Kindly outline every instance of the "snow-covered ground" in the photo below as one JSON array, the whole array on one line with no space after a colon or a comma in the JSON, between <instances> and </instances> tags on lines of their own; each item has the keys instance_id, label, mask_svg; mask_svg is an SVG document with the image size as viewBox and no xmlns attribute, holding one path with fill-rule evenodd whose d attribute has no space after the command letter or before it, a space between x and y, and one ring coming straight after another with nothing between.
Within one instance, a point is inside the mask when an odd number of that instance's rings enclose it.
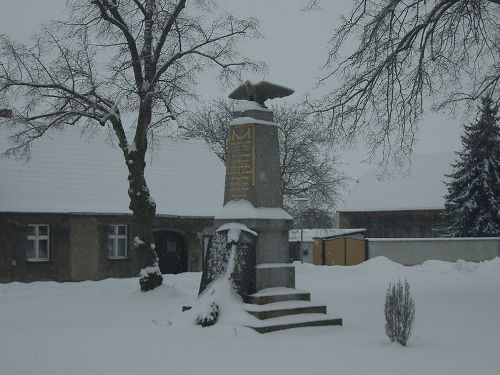
<instances>
[{"instance_id":1,"label":"snow-covered ground","mask_svg":"<svg viewBox=\"0 0 500 375\"><path fill-rule=\"evenodd\" d=\"M499 342L500 338L500 258L482 263L449 263L433 261L420 266L404 267L383 258L376 258L356 267L333 267L296 264L297 287L311 291L313 300L328 305L329 312L344 319L344 327L303 328L262 335L243 327L234 325L231 313L222 314L220 323L210 328L203 328L189 324L189 313L180 313L181 306L194 304L201 273L189 273L167 276L162 287L144 294L140 292L137 279L112 279L96 282L62 283L45 282L0 284L0 375L82 374L167 374L171 375L192 374L312 375L317 374L475 374L497 374L500 368ZM406 347L391 343L384 333L383 303L388 282L409 279L416 306L416 321L414 333Z\"/></svg>"}]
</instances>

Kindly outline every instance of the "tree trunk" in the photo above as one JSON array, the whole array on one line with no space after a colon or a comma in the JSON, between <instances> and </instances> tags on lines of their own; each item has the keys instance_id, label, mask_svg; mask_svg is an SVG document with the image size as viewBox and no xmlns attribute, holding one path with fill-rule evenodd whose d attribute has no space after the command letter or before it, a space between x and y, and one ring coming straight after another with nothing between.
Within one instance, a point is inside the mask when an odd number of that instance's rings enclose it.
<instances>
[{"instance_id":1,"label":"tree trunk","mask_svg":"<svg viewBox=\"0 0 500 375\"><path fill-rule=\"evenodd\" d=\"M153 233L153 227L156 210L156 205L151 196L144 177L144 161L140 150L130 152L128 165L129 169L129 186L130 208L134 214L134 246L140 261L141 270L139 283L142 291L146 291L151 290L162 284L163 278L158 266L156 254L154 250Z\"/></svg>"},{"instance_id":2,"label":"tree trunk","mask_svg":"<svg viewBox=\"0 0 500 375\"><path fill-rule=\"evenodd\" d=\"M150 100L143 100L139 112L139 116L136 134L133 145L129 148L127 164L129 171L129 186L130 208L134 214L135 230L134 245L140 261L141 270L139 283L142 291L146 291L151 290L162 284L163 278L158 265L156 254L154 250L153 231L154 220L156 212L156 204L152 198L144 176L144 171L146 166L145 159L147 147L147 128L151 119L151 104Z\"/></svg>"}]
</instances>

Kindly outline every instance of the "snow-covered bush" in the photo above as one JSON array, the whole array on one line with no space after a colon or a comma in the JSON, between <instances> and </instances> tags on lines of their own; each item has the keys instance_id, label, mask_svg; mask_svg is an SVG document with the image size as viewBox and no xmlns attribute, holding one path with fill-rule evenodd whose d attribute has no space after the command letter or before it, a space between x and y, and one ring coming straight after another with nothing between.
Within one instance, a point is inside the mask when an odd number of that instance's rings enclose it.
<instances>
[{"instance_id":1,"label":"snow-covered bush","mask_svg":"<svg viewBox=\"0 0 500 375\"><path fill-rule=\"evenodd\" d=\"M157 263L152 266L146 267L141 270L140 274L140 278L139 280L141 291L147 291L152 290L158 286L162 284L163 277Z\"/></svg>"},{"instance_id":2,"label":"snow-covered bush","mask_svg":"<svg viewBox=\"0 0 500 375\"><path fill-rule=\"evenodd\" d=\"M415 318L415 309L414 302L410 294L409 284L406 279L403 285L400 280L394 284L390 283L386 293L386 297L384 309L386 323L385 324L385 332L392 342L396 341L401 345L405 346L412 332Z\"/></svg>"},{"instance_id":3,"label":"snow-covered bush","mask_svg":"<svg viewBox=\"0 0 500 375\"><path fill-rule=\"evenodd\" d=\"M195 323L204 327L210 326L215 324L218 320L219 314L219 309L218 305L214 302L212 302L209 307L205 314L200 315L196 318Z\"/></svg>"}]
</instances>

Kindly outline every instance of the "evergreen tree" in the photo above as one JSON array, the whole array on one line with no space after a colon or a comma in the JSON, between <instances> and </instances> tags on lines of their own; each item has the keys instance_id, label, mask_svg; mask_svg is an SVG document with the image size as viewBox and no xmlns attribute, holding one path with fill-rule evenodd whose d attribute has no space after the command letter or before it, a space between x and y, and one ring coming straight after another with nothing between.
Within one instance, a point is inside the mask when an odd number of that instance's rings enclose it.
<instances>
[{"instance_id":1,"label":"evergreen tree","mask_svg":"<svg viewBox=\"0 0 500 375\"><path fill-rule=\"evenodd\" d=\"M465 133L461 138L463 149L457 153L458 159L453 165L453 173L447 176L451 180L447 183L448 189L445 206L447 218L450 224L445 233L449 237L477 237L500 236L500 128L498 122L498 106L495 106L491 98L483 98L480 108L480 116L477 123L465 126Z\"/></svg>"}]
</instances>

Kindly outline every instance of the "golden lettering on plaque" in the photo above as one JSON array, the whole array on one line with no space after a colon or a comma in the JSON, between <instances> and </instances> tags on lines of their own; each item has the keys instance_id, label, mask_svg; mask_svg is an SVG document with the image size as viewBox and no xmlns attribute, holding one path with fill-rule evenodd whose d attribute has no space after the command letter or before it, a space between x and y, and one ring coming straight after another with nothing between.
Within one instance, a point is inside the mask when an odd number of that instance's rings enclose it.
<instances>
[{"instance_id":1,"label":"golden lettering on plaque","mask_svg":"<svg viewBox=\"0 0 500 375\"><path fill-rule=\"evenodd\" d=\"M226 180L229 195L228 200L232 200L249 199L248 194L251 186L255 185L255 129L254 125L232 125L229 130L228 138L227 151Z\"/></svg>"}]
</instances>

